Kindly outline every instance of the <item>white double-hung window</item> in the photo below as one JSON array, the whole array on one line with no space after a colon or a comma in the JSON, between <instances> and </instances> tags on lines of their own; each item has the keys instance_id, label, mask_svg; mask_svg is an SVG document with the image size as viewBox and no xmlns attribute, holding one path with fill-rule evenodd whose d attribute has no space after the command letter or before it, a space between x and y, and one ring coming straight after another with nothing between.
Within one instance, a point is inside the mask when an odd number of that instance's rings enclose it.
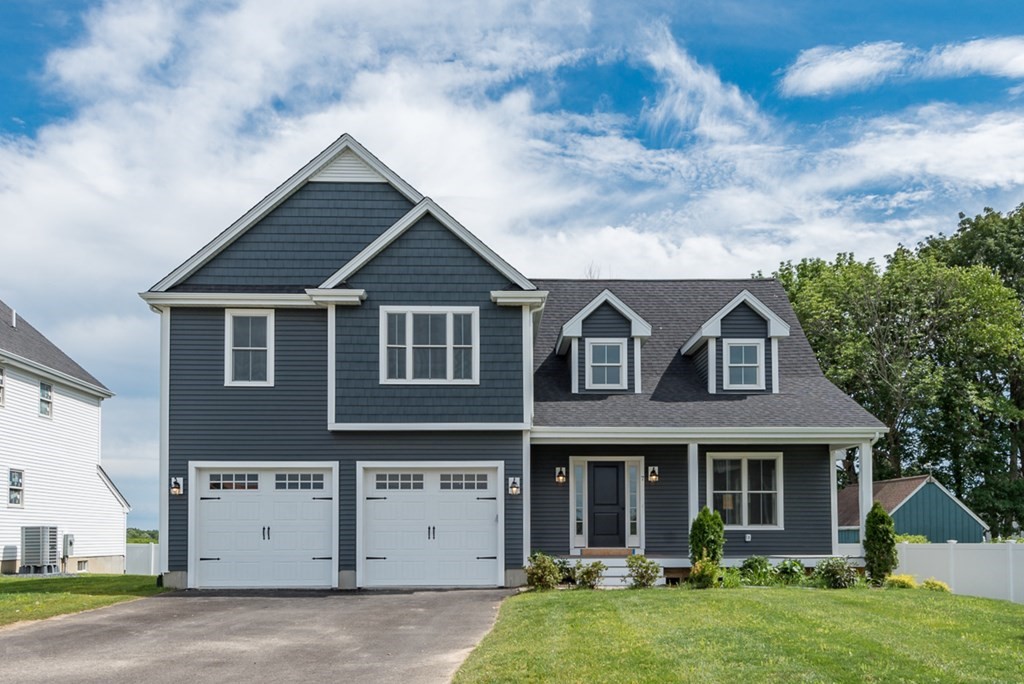
<instances>
[{"instance_id":1,"label":"white double-hung window","mask_svg":"<svg viewBox=\"0 0 1024 684\"><path fill-rule=\"evenodd\" d=\"M623 339L590 338L586 340L586 367L585 388L589 390L613 389L628 389L627 341Z\"/></svg>"},{"instance_id":2,"label":"white double-hung window","mask_svg":"<svg viewBox=\"0 0 1024 684\"><path fill-rule=\"evenodd\" d=\"M752 390L764 390L765 386L764 339L725 339L723 343L723 388L727 390L743 389Z\"/></svg>"},{"instance_id":3,"label":"white double-hung window","mask_svg":"<svg viewBox=\"0 0 1024 684\"><path fill-rule=\"evenodd\" d=\"M274 386L274 310L240 309L227 309L226 313L225 330L225 386Z\"/></svg>"},{"instance_id":4,"label":"white double-hung window","mask_svg":"<svg viewBox=\"0 0 1024 684\"><path fill-rule=\"evenodd\" d=\"M782 484L782 453L708 453L707 476L708 496L712 509L720 513L727 528L781 528L783 515Z\"/></svg>"},{"instance_id":5,"label":"white double-hung window","mask_svg":"<svg viewBox=\"0 0 1024 684\"><path fill-rule=\"evenodd\" d=\"M418 306L414 307L382 306L380 310L380 382L386 384L479 384L479 307Z\"/></svg>"}]
</instances>

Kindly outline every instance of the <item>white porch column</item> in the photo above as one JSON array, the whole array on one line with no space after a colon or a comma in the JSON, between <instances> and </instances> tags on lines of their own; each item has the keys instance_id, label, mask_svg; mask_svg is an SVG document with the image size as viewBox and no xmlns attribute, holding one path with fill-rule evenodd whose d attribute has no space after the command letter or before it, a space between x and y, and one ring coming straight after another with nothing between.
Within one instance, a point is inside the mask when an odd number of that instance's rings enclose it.
<instances>
[{"instance_id":1,"label":"white porch column","mask_svg":"<svg viewBox=\"0 0 1024 684\"><path fill-rule=\"evenodd\" d=\"M862 553L866 536L866 517L872 506L873 498L873 455L872 444L869 440L861 443L859 450L860 469L859 476L859 492L860 538Z\"/></svg>"},{"instance_id":2,"label":"white porch column","mask_svg":"<svg viewBox=\"0 0 1024 684\"><path fill-rule=\"evenodd\" d=\"M831 528L832 538L832 555L839 555L838 513L837 500L837 462L841 460L845 457L845 449L841 448L837 449L830 447L829 453L831 458L830 481Z\"/></svg>"},{"instance_id":3,"label":"white porch column","mask_svg":"<svg viewBox=\"0 0 1024 684\"><path fill-rule=\"evenodd\" d=\"M688 509L689 519L688 530L692 527L693 521L697 517L699 510L699 478L698 455L698 443L688 443L688 471L687 475L688 489Z\"/></svg>"}]
</instances>

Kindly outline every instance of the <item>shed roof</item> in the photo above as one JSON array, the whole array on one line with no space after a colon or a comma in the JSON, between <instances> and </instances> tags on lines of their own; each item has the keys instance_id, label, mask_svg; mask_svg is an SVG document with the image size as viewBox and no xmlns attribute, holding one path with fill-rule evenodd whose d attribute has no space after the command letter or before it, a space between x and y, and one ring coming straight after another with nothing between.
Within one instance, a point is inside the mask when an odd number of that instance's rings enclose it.
<instances>
[{"instance_id":1,"label":"shed roof","mask_svg":"<svg viewBox=\"0 0 1024 684\"><path fill-rule=\"evenodd\" d=\"M932 477L929 475L921 475L873 482L873 501L880 502L885 511L890 514ZM859 484L852 484L839 491L837 497L838 523L840 527L859 526Z\"/></svg>"}]
</instances>

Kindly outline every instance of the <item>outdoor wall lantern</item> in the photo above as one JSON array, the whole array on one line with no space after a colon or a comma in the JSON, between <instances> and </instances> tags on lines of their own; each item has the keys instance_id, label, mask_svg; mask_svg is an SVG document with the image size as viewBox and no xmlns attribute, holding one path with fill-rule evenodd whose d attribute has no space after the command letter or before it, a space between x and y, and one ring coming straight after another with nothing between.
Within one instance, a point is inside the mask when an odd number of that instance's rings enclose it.
<instances>
[{"instance_id":1,"label":"outdoor wall lantern","mask_svg":"<svg viewBox=\"0 0 1024 684\"><path fill-rule=\"evenodd\" d=\"M560 486L565 484L567 481L567 473L565 467L555 467L555 483Z\"/></svg>"},{"instance_id":2,"label":"outdoor wall lantern","mask_svg":"<svg viewBox=\"0 0 1024 684\"><path fill-rule=\"evenodd\" d=\"M180 478L171 478L170 488L170 492L171 496L178 496L183 494L183 487Z\"/></svg>"},{"instance_id":3,"label":"outdoor wall lantern","mask_svg":"<svg viewBox=\"0 0 1024 684\"><path fill-rule=\"evenodd\" d=\"M647 470L647 479L650 484L655 484L660 480L659 470L659 466L649 466Z\"/></svg>"},{"instance_id":4,"label":"outdoor wall lantern","mask_svg":"<svg viewBox=\"0 0 1024 684\"><path fill-rule=\"evenodd\" d=\"M508 477L508 491L509 495L514 496L520 495L521 491L521 485L519 477Z\"/></svg>"}]
</instances>

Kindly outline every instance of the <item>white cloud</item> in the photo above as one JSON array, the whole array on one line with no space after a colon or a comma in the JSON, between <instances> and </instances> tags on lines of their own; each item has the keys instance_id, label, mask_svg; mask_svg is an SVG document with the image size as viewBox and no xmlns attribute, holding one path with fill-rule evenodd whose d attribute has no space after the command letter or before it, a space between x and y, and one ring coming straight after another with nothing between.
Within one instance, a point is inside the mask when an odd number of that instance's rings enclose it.
<instances>
[{"instance_id":1,"label":"white cloud","mask_svg":"<svg viewBox=\"0 0 1024 684\"><path fill-rule=\"evenodd\" d=\"M885 42L866 43L850 48L839 48L828 46L818 46L801 52L793 65L786 69L780 84L782 94L789 97L802 96L826 96L838 93L865 89L881 82L903 70L916 53L899 42L883 41Z\"/></svg>"},{"instance_id":2,"label":"white cloud","mask_svg":"<svg viewBox=\"0 0 1024 684\"><path fill-rule=\"evenodd\" d=\"M1008 78L1024 78L1024 36L1012 36L1001 38L979 39L964 43L947 45L933 50L928 56L921 68L922 73L939 77L962 76L977 74Z\"/></svg>"}]
</instances>

